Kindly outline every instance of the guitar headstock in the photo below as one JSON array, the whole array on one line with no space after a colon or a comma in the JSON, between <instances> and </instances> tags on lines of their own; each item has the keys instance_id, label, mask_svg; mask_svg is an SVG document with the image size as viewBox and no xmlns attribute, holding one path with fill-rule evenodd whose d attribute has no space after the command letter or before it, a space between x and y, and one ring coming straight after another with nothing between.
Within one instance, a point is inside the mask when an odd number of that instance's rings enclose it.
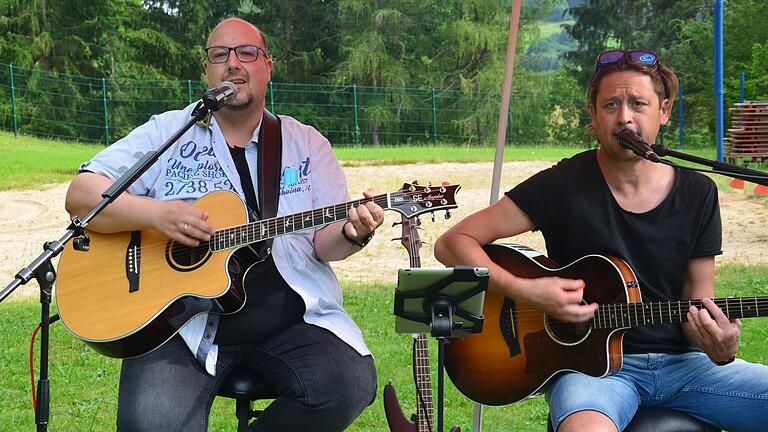
<instances>
[{"instance_id":1,"label":"guitar headstock","mask_svg":"<svg viewBox=\"0 0 768 432\"><path fill-rule=\"evenodd\" d=\"M449 185L425 186L414 184L405 183L399 191L391 194L391 208L401 213L405 219L409 219L424 213L440 210L449 210L457 207L455 196L456 192L460 189L461 185Z\"/></svg>"},{"instance_id":2,"label":"guitar headstock","mask_svg":"<svg viewBox=\"0 0 768 432\"><path fill-rule=\"evenodd\" d=\"M406 216L402 215L402 223L401 221L402 229L401 244L405 247L408 252L410 257L418 256L418 250L423 243L420 238L418 231L422 221L417 217L409 219Z\"/></svg>"}]
</instances>

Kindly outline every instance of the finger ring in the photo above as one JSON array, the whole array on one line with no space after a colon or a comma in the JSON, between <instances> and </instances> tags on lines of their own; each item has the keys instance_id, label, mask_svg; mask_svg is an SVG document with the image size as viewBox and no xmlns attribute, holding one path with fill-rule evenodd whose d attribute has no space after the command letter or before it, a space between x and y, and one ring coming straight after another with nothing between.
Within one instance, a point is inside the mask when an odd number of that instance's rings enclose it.
<instances>
[{"instance_id":1,"label":"finger ring","mask_svg":"<svg viewBox=\"0 0 768 432\"><path fill-rule=\"evenodd\" d=\"M183 231L187 231L187 229L188 225L185 223L184 222L182 229Z\"/></svg>"}]
</instances>

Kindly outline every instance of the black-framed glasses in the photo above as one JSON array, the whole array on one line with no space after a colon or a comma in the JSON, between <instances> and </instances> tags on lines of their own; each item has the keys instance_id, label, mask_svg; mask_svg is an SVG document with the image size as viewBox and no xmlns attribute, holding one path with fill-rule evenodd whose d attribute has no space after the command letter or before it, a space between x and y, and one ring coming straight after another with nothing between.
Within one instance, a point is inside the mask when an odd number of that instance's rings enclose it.
<instances>
[{"instance_id":1,"label":"black-framed glasses","mask_svg":"<svg viewBox=\"0 0 768 432\"><path fill-rule=\"evenodd\" d=\"M654 67L658 65L658 57L655 53L648 51L636 51L616 50L612 50L601 53L597 56L595 72L606 65L614 64L625 58L634 63L643 65L649 68Z\"/></svg>"},{"instance_id":2,"label":"black-framed glasses","mask_svg":"<svg viewBox=\"0 0 768 432\"><path fill-rule=\"evenodd\" d=\"M239 61L244 63L257 61L259 57L259 52L262 52L265 58L269 58L267 54L261 47L254 45L240 45L236 47L216 46L205 48L207 60L213 64L219 64L227 62L231 51L234 51Z\"/></svg>"}]
</instances>

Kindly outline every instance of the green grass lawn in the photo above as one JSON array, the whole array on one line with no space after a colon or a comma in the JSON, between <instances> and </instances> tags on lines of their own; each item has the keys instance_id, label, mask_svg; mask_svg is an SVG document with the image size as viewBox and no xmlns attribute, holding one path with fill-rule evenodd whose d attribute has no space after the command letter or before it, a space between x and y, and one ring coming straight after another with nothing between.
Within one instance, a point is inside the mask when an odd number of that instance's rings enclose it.
<instances>
[{"instance_id":1,"label":"green grass lawn","mask_svg":"<svg viewBox=\"0 0 768 432\"><path fill-rule=\"evenodd\" d=\"M54 323L51 334L50 371L52 401L50 431L93 431L114 430L119 362L97 354L69 334L60 323ZM391 381L395 384L406 416L415 411L415 396L412 381L410 336L393 333L394 319L392 315L392 286L363 284L356 281L341 281L345 287L345 304L353 318L358 322L376 359L379 379L379 397L351 427L352 431L386 430L381 392L385 383ZM0 399L0 431L32 430L34 426L28 366L29 338L39 318L39 305L28 300L3 302L0 306L0 361L5 366L0 378L3 395ZM101 146L45 140L0 132L0 190L37 188L42 184L68 181L74 176L79 165L100 150ZM341 147L334 150L344 165L493 161L495 149L453 146L370 148ZM544 430L547 410L543 400L539 398L504 407L487 407L484 417L484 431L528 430ZM718 267L718 296L751 296L767 294L768 266L742 266L727 265ZM745 320L740 357L768 364L768 328L758 320ZM559 160L583 149L573 147L506 147L504 160ZM472 403L464 399L448 381L446 388L446 425L458 424L466 431L470 430ZM234 430L234 401L217 398L212 410L210 430ZM692 152L701 157L714 158L714 150ZM716 175L719 187L727 188L727 180ZM435 368L435 344L432 340L433 372ZM433 374L433 385L438 381Z\"/></svg>"},{"instance_id":2,"label":"green grass lawn","mask_svg":"<svg viewBox=\"0 0 768 432\"><path fill-rule=\"evenodd\" d=\"M69 182L76 173L81 163L85 162L102 149L102 145L77 143L36 138L28 136L15 137L10 133L0 131L0 152L3 156L0 160L0 191L16 189L20 190L36 188L41 184ZM464 163L475 162L492 162L495 158L495 147L439 146L425 145L421 146L376 147L335 147L334 152L344 166L454 162ZM531 161L535 160L556 161L582 151L583 147L548 146L544 147L516 146L507 146L504 150L504 161ZM701 157L713 158L716 152L712 150L697 150L690 152Z\"/></svg>"},{"instance_id":3,"label":"green grass lawn","mask_svg":"<svg viewBox=\"0 0 768 432\"><path fill-rule=\"evenodd\" d=\"M51 327L50 358L51 406L50 431L97 431L114 430L119 370L119 361L99 355L69 334L59 321ZM362 329L366 342L375 355L379 385L378 398L350 427L349 431L379 431L387 430L381 394L384 384L390 381L396 386L402 407L408 417L416 409L411 363L411 336L394 333L393 300L393 286L348 283L341 282L345 287L345 307ZM39 319L39 304L26 300L0 304L0 362L4 367L0 382L3 393L0 404L3 420L0 424L0 431L33 430L34 422L30 392L30 378L28 368L29 338ZM545 430L547 408L542 397L503 407L485 407L483 429L489 432L517 430ZM718 296L768 296L768 266L745 266L726 265L718 267ZM768 327L759 318L744 320L739 357L768 364ZM445 425L459 424L465 432L471 429L472 403L459 394L446 377ZM234 401L217 398L212 409L210 431L235 430ZM431 353L434 394L436 398L436 343L431 339ZM39 359L36 350L35 363Z\"/></svg>"}]
</instances>

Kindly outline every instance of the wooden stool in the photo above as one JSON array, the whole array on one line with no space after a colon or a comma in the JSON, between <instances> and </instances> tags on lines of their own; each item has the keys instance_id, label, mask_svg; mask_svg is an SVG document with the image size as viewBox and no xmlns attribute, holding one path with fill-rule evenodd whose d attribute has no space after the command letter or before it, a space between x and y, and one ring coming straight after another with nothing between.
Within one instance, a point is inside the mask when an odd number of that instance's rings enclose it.
<instances>
[{"instance_id":1,"label":"wooden stool","mask_svg":"<svg viewBox=\"0 0 768 432\"><path fill-rule=\"evenodd\" d=\"M233 370L229 372L218 392L216 395L236 399L236 416L238 420L237 432L242 432L246 430L251 418L256 418L261 414L262 410L251 410L252 401L263 399L273 399L278 396L260 376L253 371L245 367L236 366Z\"/></svg>"}]
</instances>

